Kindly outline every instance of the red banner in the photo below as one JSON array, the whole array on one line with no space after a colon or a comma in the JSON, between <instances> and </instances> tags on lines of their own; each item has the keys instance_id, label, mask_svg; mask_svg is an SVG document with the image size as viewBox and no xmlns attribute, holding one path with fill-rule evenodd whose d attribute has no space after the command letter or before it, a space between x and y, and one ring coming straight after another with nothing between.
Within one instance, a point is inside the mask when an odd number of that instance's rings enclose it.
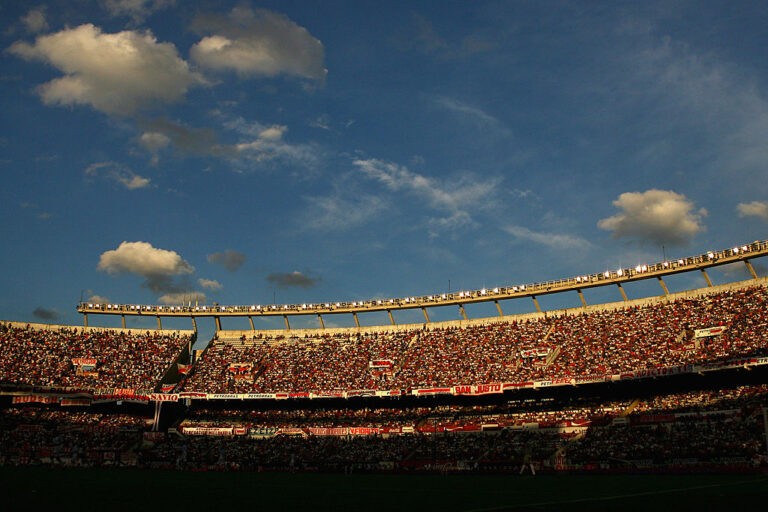
<instances>
[{"instance_id":1,"label":"red banner","mask_svg":"<svg viewBox=\"0 0 768 512\"><path fill-rule=\"evenodd\" d=\"M382 369L391 369L394 365L394 361L387 359L379 359L377 360L371 360L369 363L369 368Z\"/></svg>"},{"instance_id":2,"label":"red banner","mask_svg":"<svg viewBox=\"0 0 768 512\"><path fill-rule=\"evenodd\" d=\"M380 433L380 428L362 427L349 427L349 435L375 435Z\"/></svg>"},{"instance_id":3,"label":"red banner","mask_svg":"<svg viewBox=\"0 0 768 512\"><path fill-rule=\"evenodd\" d=\"M33 395L26 395L22 396L16 396L12 397L12 403L15 404L36 403L51 404L55 404L59 401L58 397L53 396Z\"/></svg>"},{"instance_id":4,"label":"red banner","mask_svg":"<svg viewBox=\"0 0 768 512\"><path fill-rule=\"evenodd\" d=\"M334 428L319 428L311 427L307 429L310 434L317 436L343 436L348 434L348 428L344 427Z\"/></svg>"},{"instance_id":5,"label":"red banner","mask_svg":"<svg viewBox=\"0 0 768 512\"><path fill-rule=\"evenodd\" d=\"M489 384L467 385L457 386L453 388L453 395L465 395L476 396L490 394L499 394L503 392L503 385L500 383L493 383Z\"/></svg>"},{"instance_id":6,"label":"red banner","mask_svg":"<svg viewBox=\"0 0 768 512\"><path fill-rule=\"evenodd\" d=\"M95 366L97 363L97 359L93 358L72 358L71 361L73 365L78 366Z\"/></svg>"}]
</instances>

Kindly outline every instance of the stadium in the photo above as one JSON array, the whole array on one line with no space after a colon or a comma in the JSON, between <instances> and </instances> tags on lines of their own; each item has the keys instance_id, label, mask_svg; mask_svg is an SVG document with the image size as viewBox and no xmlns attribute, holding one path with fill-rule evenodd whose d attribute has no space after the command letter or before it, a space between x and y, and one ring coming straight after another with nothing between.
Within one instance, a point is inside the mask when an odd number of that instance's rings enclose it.
<instances>
[{"instance_id":1,"label":"stadium","mask_svg":"<svg viewBox=\"0 0 768 512\"><path fill-rule=\"evenodd\" d=\"M312 475L433 475L498 476L571 475L571 482L598 475L723 474L757 478L768 468L768 343L768 279L757 276L751 261L768 255L768 242L762 241L686 258L546 282L427 296L345 303L257 306L169 306L80 303L84 326L36 325L5 321L0 328L2 405L0 464L5 468L126 469L178 473L203 472L284 474L299 479ZM215 318L217 331L203 349L195 350L197 330L163 330L161 318L174 316ZM752 279L714 285L707 271L721 265L744 265ZM673 275L700 271L708 286L670 294L665 280ZM581 307L542 311L537 296L576 292ZM616 286L622 298L617 302L587 305L582 289ZM662 294L629 300L622 285L657 280ZM468 319L465 304L493 302L498 317ZM157 317L157 330L126 329L126 318L135 315ZM456 307L460 319L450 322L430 322L430 307ZM504 316L503 303L514 300L531 300L534 312ZM394 314L403 309L421 309L424 323L397 325ZM283 316L285 329L255 330L254 317ZM291 329L290 315L317 316L317 329ZM354 328L326 328L323 316L352 315ZM364 327L360 319L373 310L384 310L391 323ZM87 326L95 314L122 320L119 329ZM247 318L252 329L224 330L221 322ZM754 490L739 488L743 496L761 492L762 476ZM529 503L549 504L538 495Z\"/></svg>"}]
</instances>

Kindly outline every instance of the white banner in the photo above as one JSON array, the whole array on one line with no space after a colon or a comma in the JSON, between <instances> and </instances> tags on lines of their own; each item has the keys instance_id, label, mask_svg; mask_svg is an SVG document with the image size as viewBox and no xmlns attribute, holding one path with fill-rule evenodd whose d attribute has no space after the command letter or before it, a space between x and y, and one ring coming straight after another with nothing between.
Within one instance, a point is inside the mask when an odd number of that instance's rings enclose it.
<instances>
[{"instance_id":1,"label":"white banner","mask_svg":"<svg viewBox=\"0 0 768 512\"><path fill-rule=\"evenodd\" d=\"M722 334L727 329L726 326L719 326L715 327L712 327L700 329L694 329L694 338L698 338L705 337L714 336Z\"/></svg>"}]
</instances>

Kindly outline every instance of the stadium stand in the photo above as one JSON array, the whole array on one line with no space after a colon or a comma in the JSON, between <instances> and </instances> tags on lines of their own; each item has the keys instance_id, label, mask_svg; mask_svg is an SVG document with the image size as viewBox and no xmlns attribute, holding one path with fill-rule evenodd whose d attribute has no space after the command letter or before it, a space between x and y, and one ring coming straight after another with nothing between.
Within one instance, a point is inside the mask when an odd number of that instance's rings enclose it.
<instances>
[{"instance_id":1,"label":"stadium stand","mask_svg":"<svg viewBox=\"0 0 768 512\"><path fill-rule=\"evenodd\" d=\"M284 338L247 337L214 339L182 389L212 393L329 393L353 390L406 390L497 383L518 383L553 380L564 382L571 379L608 376L701 364L713 364L731 359L768 356L765 334L768 323L768 292L765 286L747 286L707 294L576 313L544 314L537 319L518 322L514 320L461 327L422 327L404 331L360 334L355 332L321 336Z\"/></svg>"},{"instance_id":2,"label":"stadium stand","mask_svg":"<svg viewBox=\"0 0 768 512\"><path fill-rule=\"evenodd\" d=\"M0 323L0 465L121 466L198 470L381 472L457 471L517 473L529 465L538 472L577 471L762 471L768 468L766 453L768 381L768 288L763 280L614 305L448 325L439 324L392 328L304 332L220 332L187 372L186 363L194 336L192 332L136 331Z\"/></svg>"},{"instance_id":3,"label":"stadium stand","mask_svg":"<svg viewBox=\"0 0 768 512\"><path fill-rule=\"evenodd\" d=\"M98 390L120 389L125 396L128 390L155 390L163 377L178 361L183 351L188 353L194 334L190 331L147 331L44 326L24 324L2 323L0 327L0 386L4 389L24 389L80 391L91 392Z\"/></svg>"}]
</instances>

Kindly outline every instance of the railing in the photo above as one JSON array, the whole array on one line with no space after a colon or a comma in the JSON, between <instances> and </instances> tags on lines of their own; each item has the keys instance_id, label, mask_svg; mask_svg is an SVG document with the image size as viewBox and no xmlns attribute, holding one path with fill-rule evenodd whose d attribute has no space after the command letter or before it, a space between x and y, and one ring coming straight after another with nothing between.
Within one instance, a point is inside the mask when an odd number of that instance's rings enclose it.
<instances>
[{"instance_id":1,"label":"railing","mask_svg":"<svg viewBox=\"0 0 768 512\"><path fill-rule=\"evenodd\" d=\"M718 251L710 251L700 255L596 273L543 282L428 295L386 299L373 299L365 301L259 305L201 305L195 304L177 305L103 304L82 302L76 307L80 314L134 315L144 315L156 317L210 317L231 316L240 317L314 315L402 310L496 301L558 293L571 290L579 291L583 289L660 277L667 275L693 271L761 257L768 255L768 241L756 241L752 243Z\"/></svg>"}]
</instances>

